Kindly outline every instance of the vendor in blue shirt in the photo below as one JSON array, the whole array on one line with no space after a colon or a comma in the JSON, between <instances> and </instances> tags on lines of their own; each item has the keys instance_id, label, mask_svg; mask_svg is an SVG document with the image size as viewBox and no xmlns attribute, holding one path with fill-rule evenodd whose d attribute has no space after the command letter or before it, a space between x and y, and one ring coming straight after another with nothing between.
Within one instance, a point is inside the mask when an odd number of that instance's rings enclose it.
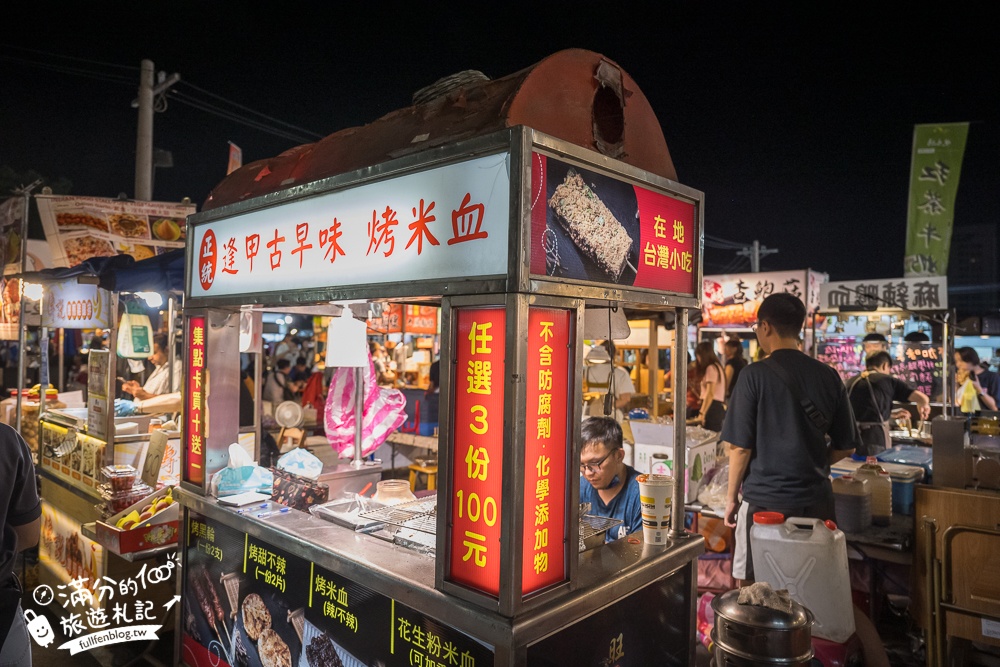
<instances>
[{"instance_id":1,"label":"vendor in blue shirt","mask_svg":"<svg viewBox=\"0 0 1000 667\"><path fill-rule=\"evenodd\" d=\"M591 504L591 514L622 520L622 524L608 531L605 542L611 542L641 529L642 525L640 498L636 470L624 463L623 435L620 425L611 417L593 417L585 420L582 425L580 502Z\"/></svg>"}]
</instances>

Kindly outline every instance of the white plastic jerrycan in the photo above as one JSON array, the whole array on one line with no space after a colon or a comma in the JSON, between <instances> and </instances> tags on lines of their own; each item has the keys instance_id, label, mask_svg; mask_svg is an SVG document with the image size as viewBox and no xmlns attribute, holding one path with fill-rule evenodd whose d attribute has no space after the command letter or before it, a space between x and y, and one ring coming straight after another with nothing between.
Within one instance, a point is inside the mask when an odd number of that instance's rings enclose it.
<instances>
[{"instance_id":1,"label":"white plastic jerrycan","mask_svg":"<svg viewBox=\"0 0 1000 667\"><path fill-rule=\"evenodd\" d=\"M36 614L32 609L27 609L23 611L28 632L40 646L46 647L53 642L55 638L53 629L47 617Z\"/></svg>"},{"instance_id":2,"label":"white plastic jerrycan","mask_svg":"<svg viewBox=\"0 0 1000 667\"><path fill-rule=\"evenodd\" d=\"M791 598L808 608L816 618L811 635L842 644L854 634L855 628L845 535L832 521L793 517L786 520L780 513L762 512L755 514L750 536L755 581L768 583L775 589L787 589Z\"/></svg>"}]
</instances>

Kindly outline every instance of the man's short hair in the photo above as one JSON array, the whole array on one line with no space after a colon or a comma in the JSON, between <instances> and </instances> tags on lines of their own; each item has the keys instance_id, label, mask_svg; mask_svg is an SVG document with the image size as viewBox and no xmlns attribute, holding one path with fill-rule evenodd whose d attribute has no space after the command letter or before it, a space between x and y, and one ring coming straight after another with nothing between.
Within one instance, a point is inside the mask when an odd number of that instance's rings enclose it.
<instances>
[{"instance_id":1,"label":"man's short hair","mask_svg":"<svg viewBox=\"0 0 1000 667\"><path fill-rule=\"evenodd\" d=\"M298 356L296 360L296 365L305 365L306 363L306 358L302 356Z\"/></svg>"},{"instance_id":2,"label":"man's short hair","mask_svg":"<svg viewBox=\"0 0 1000 667\"><path fill-rule=\"evenodd\" d=\"M962 361L979 366L981 360L975 349L971 347L960 347L956 351Z\"/></svg>"},{"instance_id":3,"label":"man's short hair","mask_svg":"<svg viewBox=\"0 0 1000 667\"><path fill-rule=\"evenodd\" d=\"M886 337L879 333L870 333L863 337L862 342L867 343L871 342L886 343L888 342Z\"/></svg>"},{"instance_id":4,"label":"man's short hair","mask_svg":"<svg viewBox=\"0 0 1000 667\"><path fill-rule=\"evenodd\" d=\"M277 361L276 365L276 369L280 371L289 368L291 365L290 361L286 358L282 358Z\"/></svg>"},{"instance_id":5,"label":"man's short hair","mask_svg":"<svg viewBox=\"0 0 1000 667\"><path fill-rule=\"evenodd\" d=\"M800 299L789 293L782 292L772 294L765 298L759 307L757 313L757 321L767 321L776 331L781 338L796 338L800 335L806 316L805 306Z\"/></svg>"},{"instance_id":6,"label":"man's short hair","mask_svg":"<svg viewBox=\"0 0 1000 667\"><path fill-rule=\"evenodd\" d=\"M583 446L595 444L603 444L610 450L618 449L623 447L623 436L621 427L612 417L590 417L583 422L581 429L581 435Z\"/></svg>"},{"instance_id":7,"label":"man's short hair","mask_svg":"<svg viewBox=\"0 0 1000 667\"><path fill-rule=\"evenodd\" d=\"M893 364L892 356L887 351L880 351L870 355L866 359L866 367L870 369L878 368L887 363L891 368Z\"/></svg>"},{"instance_id":8,"label":"man's short hair","mask_svg":"<svg viewBox=\"0 0 1000 667\"><path fill-rule=\"evenodd\" d=\"M158 333L153 335L153 345L158 346L163 353L168 353L169 338L168 338L167 334L162 333Z\"/></svg>"},{"instance_id":9,"label":"man's short hair","mask_svg":"<svg viewBox=\"0 0 1000 667\"><path fill-rule=\"evenodd\" d=\"M902 339L907 342L930 342L930 339L928 335L922 331L914 331L907 334Z\"/></svg>"}]
</instances>

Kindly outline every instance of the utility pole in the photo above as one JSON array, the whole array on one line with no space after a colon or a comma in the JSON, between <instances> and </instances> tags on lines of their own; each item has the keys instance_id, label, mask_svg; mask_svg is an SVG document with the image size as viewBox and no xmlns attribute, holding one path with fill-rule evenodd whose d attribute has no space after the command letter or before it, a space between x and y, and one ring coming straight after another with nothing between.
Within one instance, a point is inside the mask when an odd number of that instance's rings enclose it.
<instances>
[{"instance_id":1,"label":"utility pole","mask_svg":"<svg viewBox=\"0 0 1000 667\"><path fill-rule=\"evenodd\" d=\"M761 245L758 240L754 240L750 247L746 247L736 253L741 256L749 256L751 264L751 272L756 273L760 271L760 259L765 256L779 252L778 249L771 249Z\"/></svg>"},{"instance_id":2,"label":"utility pole","mask_svg":"<svg viewBox=\"0 0 1000 667\"><path fill-rule=\"evenodd\" d=\"M154 97L163 93L180 80L180 75L175 73L166 78L161 72L161 81L154 87L154 63L144 58L141 62L138 97L132 102L132 108L138 108L138 120L136 150L135 185L134 199L148 201L152 199L153 163L153 129Z\"/></svg>"}]
</instances>

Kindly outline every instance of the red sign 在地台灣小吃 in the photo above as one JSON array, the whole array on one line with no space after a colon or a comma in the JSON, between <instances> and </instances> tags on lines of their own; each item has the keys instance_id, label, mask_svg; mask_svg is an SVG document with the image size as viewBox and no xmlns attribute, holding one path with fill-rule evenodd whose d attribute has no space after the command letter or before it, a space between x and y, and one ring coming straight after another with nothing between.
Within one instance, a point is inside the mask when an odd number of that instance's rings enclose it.
<instances>
[{"instance_id":1,"label":"red sign \u5728\u5730\u53f0\u7063\u5c0f\u5403","mask_svg":"<svg viewBox=\"0 0 1000 667\"><path fill-rule=\"evenodd\" d=\"M502 470L502 460L504 437L505 311L503 307L467 308L456 309L455 373L452 384L454 399L450 533L448 537L449 580L495 597L499 595Z\"/></svg>"},{"instance_id":2,"label":"red sign \u5728\u5730\u53f0\u7063\u5c0f\u5403","mask_svg":"<svg viewBox=\"0 0 1000 667\"><path fill-rule=\"evenodd\" d=\"M563 309L532 307L529 311L527 350L525 457L524 480L522 574L522 594L526 595L564 580L566 575L565 519L566 515L567 457L571 450L569 420L569 388L571 312Z\"/></svg>"}]
</instances>

